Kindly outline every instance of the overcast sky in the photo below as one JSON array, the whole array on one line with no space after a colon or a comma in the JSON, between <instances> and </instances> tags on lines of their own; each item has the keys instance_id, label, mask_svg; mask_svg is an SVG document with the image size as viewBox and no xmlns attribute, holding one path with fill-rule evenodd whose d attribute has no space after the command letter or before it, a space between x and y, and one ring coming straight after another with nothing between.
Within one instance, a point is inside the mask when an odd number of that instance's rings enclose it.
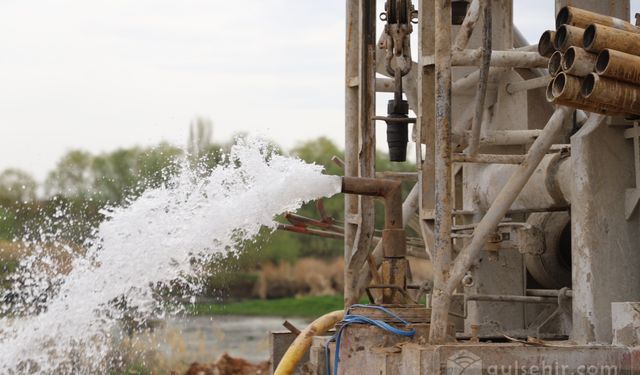
<instances>
[{"instance_id":1,"label":"overcast sky","mask_svg":"<svg viewBox=\"0 0 640 375\"><path fill-rule=\"evenodd\" d=\"M83 149L98 152L136 145L149 145L164 141L184 145L188 132L188 123L197 116L209 117L214 123L214 139L226 142L234 133L245 132L265 135L288 148L303 140L324 134L343 144L344 0L253 0L237 1L201 0L0 0L0 168L17 167L30 171L41 181L60 156L70 149ZM553 27L553 0L516 0L514 20L525 36L534 44L542 31ZM640 10L640 0L633 0L632 10Z\"/></svg>"}]
</instances>

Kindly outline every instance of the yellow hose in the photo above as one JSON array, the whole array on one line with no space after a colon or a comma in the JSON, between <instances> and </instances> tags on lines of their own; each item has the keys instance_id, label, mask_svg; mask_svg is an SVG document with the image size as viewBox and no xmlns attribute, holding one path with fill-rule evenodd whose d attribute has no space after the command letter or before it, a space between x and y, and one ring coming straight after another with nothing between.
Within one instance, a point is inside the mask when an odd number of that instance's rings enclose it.
<instances>
[{"instance_id":1,"label":"yellow hose","mask_svg":"<svg viewBox=\"0 0 640 375\"><path fill-rule=\"evenodd\" d=\"M299 362L311 346L313 337L324 333L335 326L335 324L342 320L344 316L344 310L339 310L324 315L314 321L299 334L283 356L273 375L291 375Z\"/></svg>"}]
</instances>

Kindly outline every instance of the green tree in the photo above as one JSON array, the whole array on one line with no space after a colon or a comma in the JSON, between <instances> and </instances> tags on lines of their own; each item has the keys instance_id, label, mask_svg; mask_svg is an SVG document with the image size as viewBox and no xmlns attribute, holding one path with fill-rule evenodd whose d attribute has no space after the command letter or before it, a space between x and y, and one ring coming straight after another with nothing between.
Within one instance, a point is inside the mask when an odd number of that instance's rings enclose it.
<instances>
[{"instance_id":1,"label":"green tree","mask_svg":"<svg viewBox=\"0 0 640 375\"><path fill-rule=\"evenodd\" d=\"M130 149L122 149L106 154L99 155L93 158L91 168L93 176L93 189L99 201L117 203L121 202L128 196L133 195L140 178L137 174L137 162L140 152L139 148L132 148Z\"/></svg>"},{"instance_id":2,"label":"green tree","mask_svg":"<svg viewBox=\"0 0 640 375\"><path fill-rule=\"evenodd\" d=\"M179 160L184 152L179 148L163 142L156 146L145 148L136 147L95 155L82 151L72 151L65 155L57 164L54 170L50 172L45 183L45 189L48 196L62 196L68 199L84 201L90 200L105 204L120 204L127 198L134 198L147 188L160 186L170 180L179 170Z\"/></svg>"},{"instance_id":3,"label":"green tree","mask_svg":"<svg viewBox=\"0 0 640 375\"><path fill-rule=\"evenodd\" d=\"M166 183L179 172L180 168L179 160L183 155L183 150L164 142L156 146L145 149L141 151L137 159L137 172L140 177L139 184L143 190L150 187L157 187Z\"/></svg>"},{"instance_id":4,"label":"green tree","mask_svg":"<svg viewBox=\"0 0 640 375\"><path fill-rule=\"evenodd\" d=\"M88 198L93 192L94 176L92 169L93 157L89 152L78 150L73 150L64 155L53 170L49 173L45 183L45 191L48 196L62 195L63 196L84 199Z\"/></svg>"},{"instance_id":5,"label":"green tree","mask_svg":"<svg viewBox=\"0 0 640 375\"><path fill-rule=\"evenodd\" d=\"M8 169L0 173L0 202L28 202L36 199L37 184L34 178L26 172L16 169Z\"/></svg>"}]
</instances>

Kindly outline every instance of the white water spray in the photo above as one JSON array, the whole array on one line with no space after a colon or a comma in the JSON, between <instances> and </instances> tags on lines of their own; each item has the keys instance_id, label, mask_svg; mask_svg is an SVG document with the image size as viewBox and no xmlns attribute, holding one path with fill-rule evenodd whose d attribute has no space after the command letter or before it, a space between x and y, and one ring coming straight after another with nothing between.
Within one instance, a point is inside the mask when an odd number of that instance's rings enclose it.
<instances>
[{"instance_id":1,"label":"white water spray","mask_svg":"<svg viewBox=\"0 0 640 375\"><path fill-rule=\"evenodd\" d=\"M274 216L283 212L297 210L304 202L338 193L341 185L339 177L323 175L321 166L307 164L299 160L277 155L268 156L265 145L256 141L239 141L232 149L228 163L214 169L206 178L197 178L186 168L166 187L148 190L124 207L105 211L106 219L97 229L95 237L89 244L86 254L75 258L71 272L61 280L59 290L45 302L44 311L20 318L0 317L0 373L60 373L89 374L104 372L105 360L109 353L115 324L123 313L110 302L124 296L128 305L147 315L158 310L158 302L154 299L152 286L183 278L193 270L193 259L236 250L239 244L256 236L262 227L275 228ZM43 282L46 273L31 272L26 276L35 295L49 285ZM23 305L21 311L30 311Z\"/></svg>"}]
</instances>

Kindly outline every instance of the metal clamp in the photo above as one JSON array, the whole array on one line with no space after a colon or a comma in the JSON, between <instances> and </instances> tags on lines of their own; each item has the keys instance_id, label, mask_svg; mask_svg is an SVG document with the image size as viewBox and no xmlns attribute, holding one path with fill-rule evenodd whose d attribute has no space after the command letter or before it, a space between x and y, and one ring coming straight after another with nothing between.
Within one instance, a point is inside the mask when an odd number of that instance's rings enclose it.
<instances>
[{"instance_id":1,"label":"metal clamp","mask_svg":"<svg viewBox=\"0 0 640 375\"><path fill-rule=\"evenodd\" d=\"M405 289L397 285L391 284L373 284L364 289L365 290L369 299L371 303L375 304L379 304L375 297L371 294L371 289L393 289L398 291L406 298L414 304L418 304L418 301L414 300L408 293Z\"/></svg>"}]
</instances>

